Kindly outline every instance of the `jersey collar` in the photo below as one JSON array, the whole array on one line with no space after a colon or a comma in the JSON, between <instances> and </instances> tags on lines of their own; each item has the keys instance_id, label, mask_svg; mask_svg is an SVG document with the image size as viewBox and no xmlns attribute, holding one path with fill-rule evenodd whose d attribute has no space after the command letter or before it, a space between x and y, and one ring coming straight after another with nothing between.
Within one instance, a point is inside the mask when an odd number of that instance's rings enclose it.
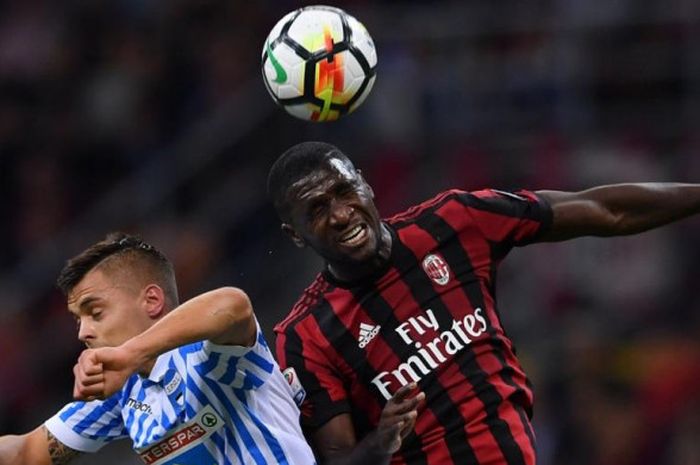
<instances>
[{"instance_id":1,"label":"jersey collar","mask_svg":"<svg viewBox=\"0 0 700 465\"><path fill-rule=\"evenodd\" d=\"M147 378L150 381L154 383L159 383L164 377L169 367L169 358L167 354L162 354L157 358L155 363L150 373Z\"/></svg>"}]
</instances>

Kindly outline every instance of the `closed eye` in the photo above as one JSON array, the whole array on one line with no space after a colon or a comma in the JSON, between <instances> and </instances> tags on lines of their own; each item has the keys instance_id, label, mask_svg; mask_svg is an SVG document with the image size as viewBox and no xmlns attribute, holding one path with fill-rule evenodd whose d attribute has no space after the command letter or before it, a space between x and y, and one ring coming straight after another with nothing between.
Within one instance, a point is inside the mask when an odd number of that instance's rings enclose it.
<instances>
[{"instance_id":1,"label":"closed eye","mask_svg":"<svg viewBox=\"0 0 700 465\"><path fill-rule=\"evenodd\" d=\"M354 193L355 193L355 186L351 184L347 183L349 184L343 184L337 187L336 194L343 197L350 195Z\"/></svg>"},{"instance_id":2,"label":"closed eye","mask_svg":"<svg viewBox=\"0 0 700 465\"><path fill-rule=\"evenodd\" d=\"M320 215L325 211L326 207L326 203L324 202L317 202L313 204L312 204L310 208L309 209L309 216L312 218L318 217Z\"/></svg>"}]
</instances>

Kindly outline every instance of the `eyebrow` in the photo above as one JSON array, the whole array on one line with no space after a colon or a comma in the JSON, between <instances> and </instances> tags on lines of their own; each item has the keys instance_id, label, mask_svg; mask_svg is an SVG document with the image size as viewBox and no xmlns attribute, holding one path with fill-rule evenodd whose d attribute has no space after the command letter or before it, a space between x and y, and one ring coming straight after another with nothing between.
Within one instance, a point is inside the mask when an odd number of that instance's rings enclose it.
<instances>
[{"instance_id":1,"label":"eyebrow","mask_svg":"<svg viewBox=\"0 0 700 465\"><path fill-rule=\"evenodd\" d=\"M79 302L81 303L77 306L78 308L78 312L74 312L69 309L71 313L75 314L86 311L87 307L96 302L101 300L101 298L97 296L90 296Z\"/></svg>"}]
</instances>

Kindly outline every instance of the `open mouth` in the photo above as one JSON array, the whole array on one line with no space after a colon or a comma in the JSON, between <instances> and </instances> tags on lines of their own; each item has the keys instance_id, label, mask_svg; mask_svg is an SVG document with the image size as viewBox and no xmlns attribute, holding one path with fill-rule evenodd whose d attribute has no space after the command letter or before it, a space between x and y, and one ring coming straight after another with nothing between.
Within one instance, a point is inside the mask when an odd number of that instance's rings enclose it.
<instances>
[{"instance_id":1,"label":"open mouth","mask_svg":"<svg viewBox=\"0 0 700 465\"><path fill-rule=\"evenodd\" d=\"M358 224L352 228L346 233L341 236L338 240L338 242L344 245L349 246L354 246L358 245L364 241L367 236L367 226L363 224Z\"/></svg>"}]
</instances>

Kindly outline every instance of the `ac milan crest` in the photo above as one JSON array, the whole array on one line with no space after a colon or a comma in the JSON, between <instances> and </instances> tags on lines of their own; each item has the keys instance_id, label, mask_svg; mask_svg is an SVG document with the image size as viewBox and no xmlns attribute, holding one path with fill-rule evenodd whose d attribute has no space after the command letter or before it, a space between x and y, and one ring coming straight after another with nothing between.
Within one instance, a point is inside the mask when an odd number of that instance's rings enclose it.
<instances>
[{"instance_id":1,"label":"ac milan crest","mask_svg":"<svg viewBox=\"0 0 700 465\"><path fill-rule=\"evenodd\" d=\"M450 278L450 270L444 259L438 254L429 254L423 259L422 264L423 269L430 278L439 285L443 285L447 284Z\"/></svg>"}]
</instances>

